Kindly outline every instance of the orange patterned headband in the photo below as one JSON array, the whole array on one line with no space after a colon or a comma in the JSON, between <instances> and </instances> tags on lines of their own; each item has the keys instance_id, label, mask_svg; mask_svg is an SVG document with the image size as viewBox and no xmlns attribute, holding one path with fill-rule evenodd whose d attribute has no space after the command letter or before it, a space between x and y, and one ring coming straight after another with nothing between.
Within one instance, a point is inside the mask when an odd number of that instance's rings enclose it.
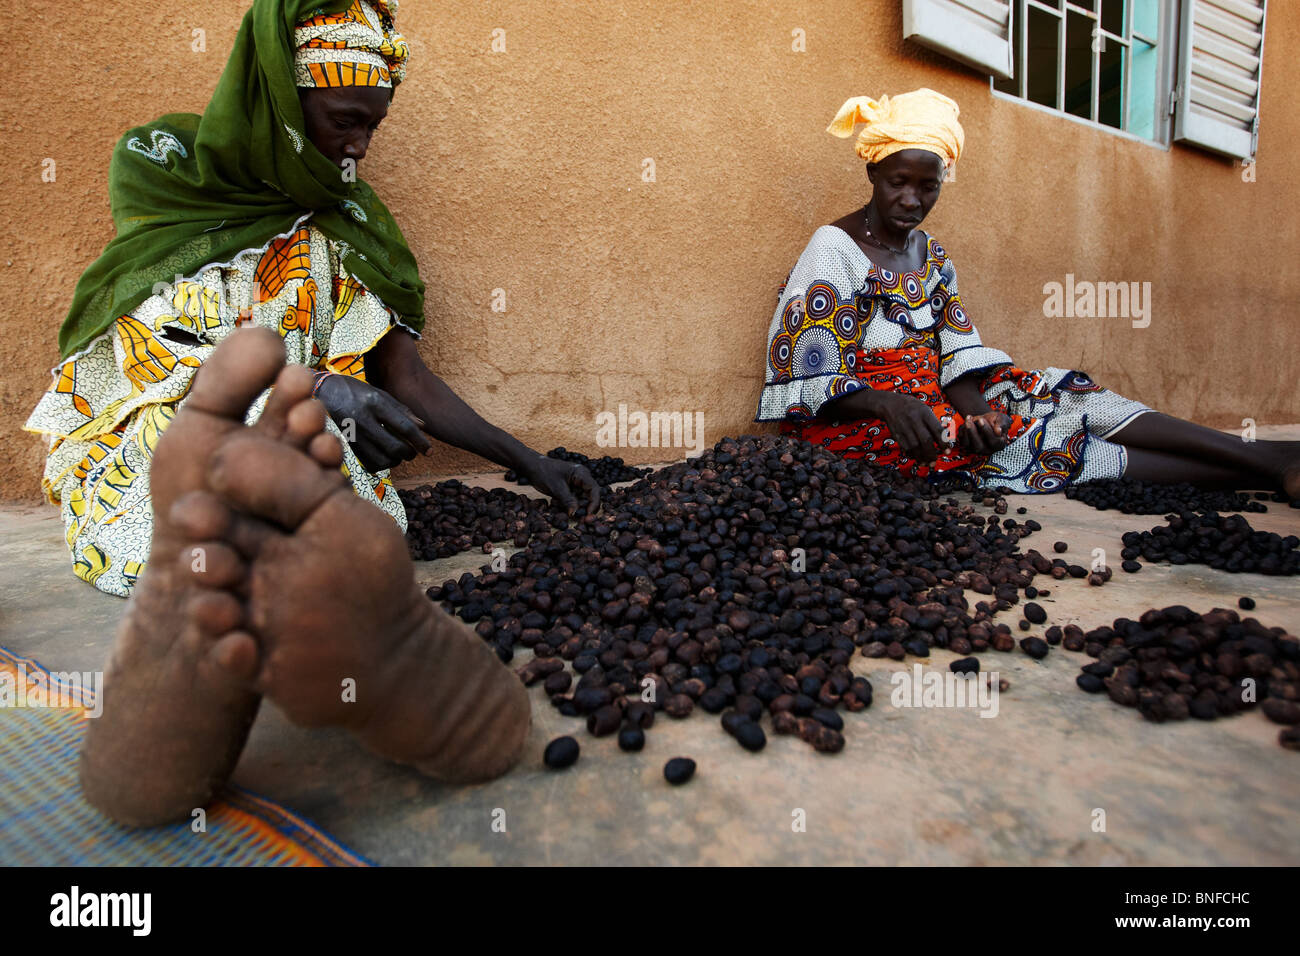
<instances>
[{"instance_id":1,"label":"orange patterned headband","mask_svg":"<svg viewBox=\"0 0 1300 956\"><path fill-rule=\"evenodd\" d=\"M396 0L355 0L348 9L340 13L314 16L300 23L295 30L295 65L297 86L313 88L359 86L393 88L405 78L409 48L403 36L395 31L393 17L397 7Z\"/></svg>"}]
</instances>

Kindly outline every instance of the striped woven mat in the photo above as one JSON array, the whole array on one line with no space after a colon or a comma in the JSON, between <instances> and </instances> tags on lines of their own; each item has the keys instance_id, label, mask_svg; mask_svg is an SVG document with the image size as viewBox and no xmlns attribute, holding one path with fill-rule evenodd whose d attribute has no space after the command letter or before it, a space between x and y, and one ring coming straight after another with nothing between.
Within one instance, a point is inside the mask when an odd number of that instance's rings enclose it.
<instances>
[{"instance_id":1,"label":"striped woven mat","mask_svg":"<svg viewBox=\"0 0 1300 956\"><path fill-rule=\"evenodd\" d=\"M201 832L198 820L143 830L117 826L84 801L77 780L78 757L88 710L94 710L94 693L78 675L55 673L0 646L0 865L171 866L370 866L370 862L346 848L301 817L249 791L229 786L206 810Z\"/></svg>"}]
</instances>

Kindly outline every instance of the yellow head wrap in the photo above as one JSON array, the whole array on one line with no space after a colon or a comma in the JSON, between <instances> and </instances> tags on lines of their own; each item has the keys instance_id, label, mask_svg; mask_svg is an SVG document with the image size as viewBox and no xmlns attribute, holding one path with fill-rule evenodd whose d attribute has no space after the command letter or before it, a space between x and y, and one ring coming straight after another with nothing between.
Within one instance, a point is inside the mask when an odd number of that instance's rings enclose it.
<instances>
[{"instance_id":1,"label":"yellow head wrap","mask_svg":"<svg viewBox=\"0 0 1300 956\"><path fill-rule=\"evenodd\" d=\"M852 136L857 123L866 124L859 134L855 148L858 155L869 163L876 163L897 152L907 149L919 149L932 152L942 157L946 169L953 167L960 156L964 143L964 132L958 120L959 105L948 97L925 87L890 98L887 94L878 100L867 97L857 97L847 100L826 131L842 138Z\"/></svg>"},{"instance_id":2,"label":"yellow head wrap","mask_svg":"<svg viewBox=\"0 0 1300 956\"><path fill-rule=\"evenodd\" d=\"M340 13L314 16L298 24L295 30L295 62L296 80L299 87L333 87L360 86L393 88L405 78L409 48L403 36L395 31L393 17L397 9L397 0L355 0L348 9Z\"/></svg>"}]
</instances>

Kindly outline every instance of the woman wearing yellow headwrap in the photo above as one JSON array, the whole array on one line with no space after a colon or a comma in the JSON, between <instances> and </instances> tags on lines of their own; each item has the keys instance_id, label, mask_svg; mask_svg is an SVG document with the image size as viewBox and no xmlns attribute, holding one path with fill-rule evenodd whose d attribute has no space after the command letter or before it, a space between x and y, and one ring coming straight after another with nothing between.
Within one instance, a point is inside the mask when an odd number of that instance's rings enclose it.
<instances>
[{"instance_id":1,"label":"woman wearing yellow headwrap","mask_svg":"<svg viewBox=\"0 0 1300 956\"><path fill-rule=\"evenodd\" d=\"M954 266L941 245L918 228L935 205L966 144L957 104L947 96L925 88L895 96L848 99L827 129L836 137L856 136L855 151L864 161L873 192L867 205L816 231L782 288L769 331L765 382L756 421L780 421L785 431L844 454L920 476L958 472L980 485L1026 493L1055 491L1073 483L1124 476L1158 482L1228 483L1240 487L1279 485L1293 498L1300 497L1300 442L1242 442L1218 432L1161 414L1100 387L1081 371L1056 368L1028 371L1016 367L1006 353L984 345L962 303Z\"/></svg>"}]
</instances>

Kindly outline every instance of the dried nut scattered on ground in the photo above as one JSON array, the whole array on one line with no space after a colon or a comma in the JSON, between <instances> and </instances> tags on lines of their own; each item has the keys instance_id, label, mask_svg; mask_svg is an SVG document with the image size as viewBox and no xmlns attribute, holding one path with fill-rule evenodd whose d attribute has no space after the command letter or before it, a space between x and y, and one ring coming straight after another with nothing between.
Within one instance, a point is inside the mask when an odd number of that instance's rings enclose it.
<instances>
[{"instance_id":1,"label":"dried nut scattered on ground","mask_svg":"<svg viewBox=\"0 0 1300 956\"><path fill-rule=\"evenodd\" d=\"M978 666L978 653L1015 650L1013 629L994 615L1051 592L1036 581L1072 577L1103 585L1112 575L1020 548L1023 538L1042 529L1037 521L1006 518L1007 499L996 492L978 492L971 502L993 508L990 516L947 496L956 488L915 481L780 435L724 439L700 457L659 471L603 496L599 512L566 514L539 500L447 482L402 494L410 515L412 551L420 558L511 539L522 551L431 589L428 596L463 618L505 661L524 648L535 656L518 671L525 684L541 683L560 715L587 718L589 733L643 741L658 709L682 719L699 710L723 716L723 726L741 745L759 751L765 744L764 719L776 734L795 735L822 753L835 753L844 747L844 721L835 711L861 711L872 704L871 683L849 667L856 651L869 658L929 658L933 648L948 648ZM1097 657L1127 650L1133 660L1106 660L1106 674L1085 670L1077 684L1161 720L1231 711L1218 684L1231 673L1254 674L1278 702L1295 702L1287 682L1268 669L1263 648L1216 657L1202 676L1216 684L1214 707L1189 673L1173 677L1192 621L1169 626L1170 647L1127 648L1131 627L1120 619L1113 628L1052 627L1019 643L1026 654L1041 659L1054 644ZM1291 539L1253 537L1243 519L1184 513L1170 523L1169 533L1241 535L1266 542L1255 566L1287 573ZM1047 611L1031 601L1017 625L1029 629L1047 622ZM1232 622L1257 639L1254 625ZM1221 640L1244 641L1235 631Z\"/></svg>"},{"instance_id":2,"label":"dried nut scattered on ground","mask_svg":"<svg viewBox=\"0 0 1300 956\"><path fill-rule=\"evenodd\" d=\"M666 762L663 772L665 778L670 784L679 785L686 783L692 778L696 769L696 762L690 758L680 757L675 757Z\"/></svg>"},{"instance_id":3,"label":"dried nut scattered on ground","mask_svg":"<svg viewBox=\"0 0 1300 956\"><path fill-rule=\"evenodd\" d=\"M1116 510L1126 514L1160 515L1186 511L1209 512L1245 511L1258 513L1268 511L1261 499L1240 491L1219 491L1200 489L1188 483L1165 485L1147 483L1131 479L1099 480L1066 488L1066 497L1102 510ZM1268 500L1285 503L1286 497L1279 493L1263 496Z\"/></svg>"},{"instance_id":4,"label":"dried nut scattered on ground","mask_svg":"<svg viewBox=\"0 0 1300 956\"><path fill-rule=\"evenodd\" d=\"M1300 537L1293 535L1283 536L1254 529L1242 515L1201 514L1185 510L1168 517L1166 525L1142 532L1130 531L1121 536L1124 547L1122 556L1126 561L1140 558L1149 563L1167 561L1172 565L1201 564L1230 573L1247 572L1274 575L1300 575Z\"/></svg>"},{"instance_id":5,"label":"dried nut scattered on ground","mask_svg":"<svg viewBox=\"0 0 1300 956\"><path fill-rule=\"evenodd\" d=\"M1021 540L1042 527L1035 521L987 518L934 485L840 458L821 448L780 435L725 439L696 459L672 466L604 496L597 514L580 506L574 516L499 494L472 494L452 484L454 511L481 526L526 513L530 537L502 566L489 565L429 590L429 596L462 617L504 660L527 648L536 656L519 671L525 683L541 682L560 714L586 717L591 734L615 734L632 701L684 718L697 709L719 714L741 701L754 726L785 708L804 718L814 709L862 711L873 701L870 682L849 668L853 655L928 658L933 648L953 648L965 654L1015 646L1006 625L992 626L993 615L1016 604L1037 575L1049 574L1053 563L1035 550L1020 551ZM410 497L412 527L420 534L447 526L436 496L445 484ZM844 746L840 727L812 730L800 735L822 752L836 752ZM746 741L759 747L757 735L745 729Z\"/></svg>"},{"instance_id":6,"label":"dried nut scattered on ground","mask_svg":"<svg viewBox=\"0 0 1300 956\"><path fill-rule=\"evenodd\" d=\"M1144 718L1155 722L1193 718L1211 720L1254 708L1258 702L1265 715L1276 722L1291 725L1300 722L1300 639L1279 627L1267 627L1254 618L1241 619L1236 610L1217 608L1201 615L1182 605L1146 611L1137 621L1122 617L1085 635L1097 661L1084 665L1076 682L1081 689L1095 694L1105 689L1111 700L1123 706L1136 707Z\"/></svg>"}]
</instances>

